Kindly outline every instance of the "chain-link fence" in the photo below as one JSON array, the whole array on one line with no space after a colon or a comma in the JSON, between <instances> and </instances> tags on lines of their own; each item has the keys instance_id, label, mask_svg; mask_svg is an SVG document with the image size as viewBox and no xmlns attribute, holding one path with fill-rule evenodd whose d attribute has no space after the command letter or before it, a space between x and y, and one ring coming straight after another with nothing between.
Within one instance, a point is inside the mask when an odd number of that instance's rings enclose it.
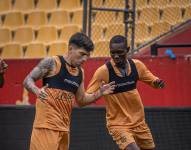
<instances>
[{"instance_id":1,"label":"chain-link fence","mask_svg":"<svg viewBox=\"0 0 191 150\"><path fill-rule=\"evenodd\" d=\"M129 46L131 46L132 54L135 49L144 44L149 42L158 37L161 37L165 33L172 30L174 26L176 26L190 19L191 19L191 0L131 0L89 0L89 27L88 33L95 43L95 49L94 56L99 57L105 56L109 56L108 49L109 49L108 44L112 36L119 34L127 36Z\"/></svg>"}]
</instances>

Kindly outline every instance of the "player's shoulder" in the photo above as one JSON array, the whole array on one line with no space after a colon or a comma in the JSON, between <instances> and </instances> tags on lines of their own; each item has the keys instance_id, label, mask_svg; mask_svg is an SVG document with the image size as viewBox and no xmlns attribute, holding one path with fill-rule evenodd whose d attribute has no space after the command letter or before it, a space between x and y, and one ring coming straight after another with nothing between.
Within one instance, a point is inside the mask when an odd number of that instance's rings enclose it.
<instances>
[{"instance_id":1,"label":"player's shoulder","mask_svg":"<svg viewBox=\"0 0 191 150\"><path fill-rule=\"evenodd\" d=\"M132 60L135 64L136 65L140 65L138 66L143 65L145 64L140 60L136 59L132 59Z\"/></svg>"},{"instance_id":2,"label":"player's shoulder","mask_svg":"<svg viewBox=\"0 0 191 150\"><path fill-rule=\"evenodd\" d=\"M101 65L100 68L99 66L97 70L101 71L102 72L107 71L107 67L106 64Z\"/></svg>"}]
</instances>

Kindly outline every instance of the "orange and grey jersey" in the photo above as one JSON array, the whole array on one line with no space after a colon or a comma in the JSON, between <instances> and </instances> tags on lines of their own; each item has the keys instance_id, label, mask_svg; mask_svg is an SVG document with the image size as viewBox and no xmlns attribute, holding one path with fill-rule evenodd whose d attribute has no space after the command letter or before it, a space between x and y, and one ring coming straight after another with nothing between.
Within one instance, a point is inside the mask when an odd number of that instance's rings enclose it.
<instances>
[{"instance_id":1,"label":"orange and grey jersey","mask_svg":"<svg viewBox=\"0 0 191 150\"><path fill-rule=\"evenodd\" d=\"M141 61L135 59L131 59L133 60L128 61L128 65L127 69L128 75L124 79L120 71L115 64L113 60L110 61L111 66L109 68L111 69L108 69L107 64L105 64L98 68L94 74L88 86L88 90L87 91L88 93L92 93L98 90L100 86L103 82L107 83L113 80L119 85L113 94L107 95L104 96L106 107L106 116L107 124L108 128L119 128L134 127L144 122L144 108L138 91L136 88L135 84L137 80L140 80L154 87L153 82L153 81L157 79L157 77L152 74Z\"/></svg>"},{"instance_id":2,"label":"orange and grey jersey","mask_svg":"<svg viewBox=\"0 0 191 150\"><path fill-rule=\"evenodd\" d=\"M78 88L82 81L83 77L82 73L81 68L78 67L74 68L68 65L64 59L63 56L53 56L56 66L55 73L52 75L43 79L43 84L44 84L48 83L48 87L46 91L48 95L47 100L41 100L37 98L36 105L36 112L35 119L33 127L38 128L44 128L61 131L69 131L71 115L73 103L75 99L75 94L78 89Z\"/></svg>"},{"instance_id":3,"label":"orange and grey jersey","mask_svg":"<svg viewBox=\"0 0 191 150\"><path fill-rule=\"evenodd\" d=\"M130 59L128 60L131 68L131 73L129 75L121 77L116 75L116 74L112 66L111 62L107 62L106 64L109 72L109 82L115 81L115 84L116 86L114 91L113 94L118 93L129 91L135 89L136 89L136 84L139 77L138 76L137 70L135 65L133 61Z\"/></svg>"},{"instance_id":4,"label":"orange and grey jersey","mask_svg":"<svg viewBox=\"0 0 191 150\"><path fill-rule=\"evenodd\" d=\"M61 65L60 72L54 76L45 78L43 80L43 85L44 85L48 84L49 88L52 88L59 89L74 93L74 95L77 91L82 81L82 72L80 68L79 69L79 74L78 76L74 76L69 73L66 67L67 62L65 60L62 56L59 56L60 62L61 60Z\"/></svg>"}]
</instances>

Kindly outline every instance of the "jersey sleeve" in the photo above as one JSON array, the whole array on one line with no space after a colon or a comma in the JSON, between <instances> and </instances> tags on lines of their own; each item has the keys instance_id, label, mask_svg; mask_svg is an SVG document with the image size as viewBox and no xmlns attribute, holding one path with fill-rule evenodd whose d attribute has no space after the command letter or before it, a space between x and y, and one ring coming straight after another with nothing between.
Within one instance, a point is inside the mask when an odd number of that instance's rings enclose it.
<instances>
[{"instance_id":1,"label":"jersey sleeve","mask_svg":"<svg viewBox=\"0 0 191 150\"><path fill-rule=\"evenodd\" d=\"M92 78L89 83L88 88L87 86L87 91L85 92L89 93L92 93L97 91L101 85L102 84L104 83L108 83L109 79L109 75L108 70L106 66L107 65L104 65L102 66L96 70Z\"/></svg>"},{"instance_id":2,"label":"jersey sleeve","mask_svg":"<svg viewBox=\"0 0 191 150\"><path fill-rule=\"evenodd\" d=\"M153 82L157 79L159 78L157 77L151 73L151 71L143 64L145 63L143 63L139 60L134 60L134 62L135 62L139 77L139 80L144 82L145 83L151 85L149 86L155 87L153 84Z\"/></svg>"}]
</instances>

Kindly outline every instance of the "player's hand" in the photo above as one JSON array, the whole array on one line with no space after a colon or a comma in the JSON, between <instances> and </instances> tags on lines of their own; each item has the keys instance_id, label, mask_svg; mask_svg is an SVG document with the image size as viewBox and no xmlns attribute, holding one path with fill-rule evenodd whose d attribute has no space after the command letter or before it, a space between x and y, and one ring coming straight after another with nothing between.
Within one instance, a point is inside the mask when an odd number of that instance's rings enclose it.
<instances>
[{"instance_id":1,"label":"player's hand","mask_svg":"<svg viewBox=\"0 0 191 150\"><path fill-rule=\"evenodd\" d=\"M45 86L40 89L39 90L38 95L37 93L37 97L41 99L42 100L47 100L48 99L48 95L46 91L47 87L48 89L48 84L45 85Z\"/></svg>"},{"instance_id":2,"label":"player's hand","mask_svg":"<svg viewBox=\"0 0 191 150\"><path fill-rule=\"evenodd\" d=\"M153 82L153 83L155 87L160 88L164 88L165 84L163 80L159 79L158 79Z\"/></svg>"},{"instance_id":3,"label":"player's hand","mask_svg":"<svg viewBox=\"0 0 191 150\"><path fill-rule=\"evenodd\" d=\"M4 60L0 59L0 74L4 74L6 69L7 69L8 65L6 64Z\"/></svg>"},{"instance_id":4,"label":"player's hand","mask_svg":"<svg viewBox=\"0 0 191 150\"><path fill-rule=\"evenodd\" d=\"M107 95L113 93L114 90L116 86L114 81L111 82L107 84L102 84L100 88L101 95Z\"/></svg>"}]
</instances>

